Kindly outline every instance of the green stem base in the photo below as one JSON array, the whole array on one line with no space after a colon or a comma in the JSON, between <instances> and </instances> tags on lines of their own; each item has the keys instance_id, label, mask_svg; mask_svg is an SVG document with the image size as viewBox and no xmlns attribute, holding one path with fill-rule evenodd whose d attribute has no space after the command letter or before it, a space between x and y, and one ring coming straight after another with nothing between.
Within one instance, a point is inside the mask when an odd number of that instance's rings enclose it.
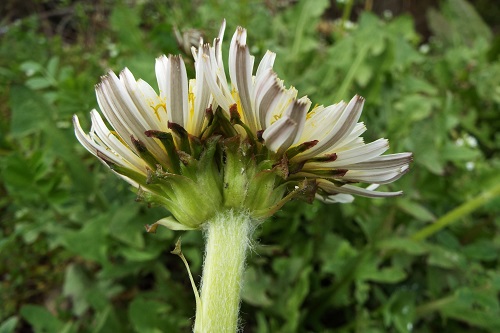
<instances>
[{"instance_id":1,"label":"green stem base","mask_svg":"<svg viewBox=\"0 0 500 333\"><path fill-rule=\"evenodd\" d=\"M240 293L242 285L242 277L244 269L246 253L250 243L250 238L253 228L252 220L247 212L237 212L229 210L217 214L213 219L207 222L205 231L206 247L201 287L201 308L197 309L194 331L196 333L236 333L238 326L238 316L240 304Z\"/></svg>"}]
</instances>

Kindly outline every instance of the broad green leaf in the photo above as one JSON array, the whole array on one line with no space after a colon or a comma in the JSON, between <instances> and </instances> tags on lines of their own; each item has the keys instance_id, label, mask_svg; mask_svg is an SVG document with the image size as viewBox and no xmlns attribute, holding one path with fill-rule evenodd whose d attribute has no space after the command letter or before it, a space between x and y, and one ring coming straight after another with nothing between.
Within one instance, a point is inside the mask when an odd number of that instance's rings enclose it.
<instances>
[{"instance_id":1,"label":"broad green leaf","mask_svg":"<svg viewBox=\"0 0 500 333\"><path fill-rule=\"evenodd\" d=\"M85 222L80 230L76 231L70 231L66 230L62 235L62 242L69 251L84 258L100 262L106 261L106 255L108 248L107 234L109 219L109 215L102 215Z\"/></svg>"},{"instance_id":2,"label":"broad green leaf","mask_svg":"<svg viewBox=\"0 0 500 333\"><path fill-rule=\"evenodd\" d=\"M158 257L162 249L160 248L152 249L148 248L144 249L138 249L129 247L125 247L121 249L121 253L127 260L134 261L139 261L137 262L153 260Z\"/></svg>"},{"instance_id":3,"label":"broad green leaf","mask_svg":"<svg viewBox=\"0 0 500 333\"><path fill-rule=\"evenodd\" d=\"M144 239L144 227L137 221L138 215L139 205L127 205L117 209L111 219L108 225L109 229L109 234L123 242L129 246L139 249L143 249L145 244Z\"/></svg>"},{"instance_id":4,"label":"broad green leaf","mask_svg":"<svg viewBox=\"0 0 500 333\"><path fill-rule=\"evenodd\" d=\"M428 264L434 266L445 268L456 268L465 267L466 264L465 259L462 254L454 251L449 250L443 247L433 245L428 247L430 256L428 258Z\"/></svg>"},{"instance_id":5,"label":"broad green leaf","mask_svg":"<svg viewBox=\"0 0 500 333\"><path fill-rule=\"evenodd\" d=\"M90 287L89 277L86 275L81 267L75 264L71 264L66 268L66 272L65 277L63 288L63 295L71 299L72 305L72 310L75 315L80 316L84 314L87 309L88 309L89 305L86 299L86 295Z\"/></svg>"},{"instance_id":6,"label":"broad green leaf","mask_svg":"<svg viewBox=\"0 0 500 333\"><path fill-rule=\"evenodd\" d=\"M266 292L272 282L271 279L260 271L258 271L253 267L248 267L245 271L244 277L244 281L242 295L242 299L246 302L253 305L262 306L266 307L271 305L272 301Z\"/></svg>"},{"instance_id":7,"label":"broad green leaf","mask_svg":"<svg viewBox=\"0 0 500 333\"><path fill-rule=\"evenodd\" d=\"M139 297L131 302L128 309L128 315L136 332L145 333L161 333L167 331L175 331L176 327L173 327L168 321L170 307L166 304L155 300L146 299Z\"/></svg>"},{"instance_id":8,"label":"broad green leaf","mask_svg":"<svg viewBox=\"0 0 500 333\"><path fill-rule=\"evenodd\" d=\"M40 73L42 72L44 68L41 64L34 61L27 61L20 64L20 69L25 72L26 75L28 76L32 76L35 74Z\"/></svg>"},{"instance_id":9,"label":"broad green leaf","mask_svg":"<svg viewBox=\"0 0 500 333\"><path fill-rule=\"evenodd\" d=\"M465 286L456 292L453 301L440 308L441 314L446 317L450 317L473 326L489 330L491 332L496 332L500 330L500 310L498 302L497 294L486 291L471 290Z\"/></svg>"},{"instance_id":10,"label":"broad green leaf","mask_svg":"<svg viewBox=\"0 0 500 333\"><path fill-rule=\"evenodd\" d=\"M53 82L48 79L44 77L35 77L29 79L25 82L26 86L34 90L39 90L47 88L53 86Z\"/></svg>"},{"instance_id":11,"label":"broad green leaf","mask_svg":"<svg viewBox=\"0 0 500 333\"><path fill-rule=\"evenodd\" d=\"M459 146L453 143L449 143L444 147L442 155L444 159L452 161L472 161L476 159L481 155L479 150L463 146Z\"/></svg>"},{"instance_id":12,"label":"broad green leaf","mask_svg":"<svg viewBox=\"0 0 500 333\"><path fill-rule=\"evenodd\" d=\"M394 326L399 333L408 333L413 332L415 320L416 320L415 305L415 300L416 296L415 293L409 290L397 290L383 307L384 322L387 327Z\"/></svg>"},{"instance_id":13,"label":"broad green leaf","mask_svg":"<svg viewBox=\"0 0 500 333\"><path fill-rule=\"evenodd\" d=\"M47 74L52 78L56 78L59 65L59 58L57 57L52 57L47 64Z\"/></svg>"},{"instance_id":14,"label":"broad green leaf","mask_svg":"<svg viewBox=\"0 0 500 333\"><path fill-rule=\"evenodd\" d=\"M44 332L48 333L53 332L60 332L63 328L63 324L60 320L53 316L48 310L41 306L37 305L28 304L22 306L20 312L21 316L29 323L34 327L36 333L40 333Z\"/></svg>"},{"instance_id":15,"label":"broad green leaf","mask_svg":"<svg viewBox=\"0 0 500 333\"><path fill-rule=\"evenodd\" d=\"M382 268L378 268L374 270L371 269L365 270L359 273L359 278L366 280L383 283L396 283L401 281L406 278L407 274L402 268L394 266L395 267Z\"/></svg>"},{"instance_id":16,"label":"broad green leaf","mask_svg":"<svg viewBox=\"0 0 500 333\"><path fill-rule=\"evenodd\" d=\"M424 222L428 222L436 220L436 217L425 207L417 202L406 199L398 199L397 202L397 206L417 219Z\"/></svg>"},{"instance_id":17,"label":"broad green leaf","mask_svg":"<svg viewBox=\"0 0 500 333\"><path fill-rule=\"evenodd\" d=\"M12 112L11 117L11 135L18 137L43 129L49 120L50 106L46 104L42 97L32 90L22 86L12 86L10 92L10 97L9 102Z\"/></svg>"},{"instance_id":18,"label":"broad green leaf","mask_svg":"<svg viewBox=\"0 0 500 333\"><path fill-rule=\"evenodd\" d=\"M480 239L476 241L463 247L463 251L466 256L471 259L476 260L492 261L498 258L499 249L488 239Z\"/></svg>"},{"instance_id":19,"label":"broad green leaf","mask_svg":"<svg viewBox=\"0 0 500 333\"><path fill-rule=\"evenodd\" d=\"M10 317L1 323L0 328L0 333L14 333L19 320L19 318L14 316L13 316L11 317Z\"/></svg>"}]
</instances>

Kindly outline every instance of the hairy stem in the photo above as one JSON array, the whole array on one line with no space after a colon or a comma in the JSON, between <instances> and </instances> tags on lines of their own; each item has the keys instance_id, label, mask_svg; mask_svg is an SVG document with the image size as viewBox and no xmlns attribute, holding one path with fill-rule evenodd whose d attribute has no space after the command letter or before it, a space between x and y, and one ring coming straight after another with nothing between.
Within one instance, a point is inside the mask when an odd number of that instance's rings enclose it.
<instances>
[{"instance_id":1,"label":"hairy stem","mask_svg":"<svg viewBox=\"0 0 500 333\"><path fill-rule=\"evenodd\" d=\"M219 333L236 333L238 326L238 317L240 302L240 294L246 254L250 242L249 238L252 231L252 222L247 212L237 212L230 210L217 214L212 220L208 221L205 232L206 246L201 288L201 308L197 312L194 329L194 333Z\"/></svg>"}]
</instances>

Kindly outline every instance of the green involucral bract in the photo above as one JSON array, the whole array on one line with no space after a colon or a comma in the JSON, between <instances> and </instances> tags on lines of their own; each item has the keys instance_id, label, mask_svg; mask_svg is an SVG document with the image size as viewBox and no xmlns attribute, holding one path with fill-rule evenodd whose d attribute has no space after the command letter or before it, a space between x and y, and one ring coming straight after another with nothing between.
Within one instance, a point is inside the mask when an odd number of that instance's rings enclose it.
<instances>
[{"instance_id":1,"label":"green involucral bract","mask_svg":"<svg viewBox=\"0 0 500 333\"><path fill-rule=\"evenodd\" d=\"M112 169L140 184L137 199L153 205L165 206L175 219L165 218L148 227L149 231L155 231L159 224L175 230L200 229L204 223L214 217L218 212L230 209L247 210L257 224L269 217L293 197L302 197L314 198L315 187L308 183L300 182L287 182L289 171L287 155L279 156L268 151L265 146L254 137L240 135L237 122L238 118L233 114L238 111L233 108L231 121L218 108L213 117L207 109L207 124L200 138L190 135L178 124L168 124L174 134L157 131L147 131L147 136L154 140L159 140L168 152L168 163L159 163L138 139L134 141L143 158L149 166L147 177L132 170L108 163ZM307 191L311 195L304 195Z\"/></svg>"}]
</instances>

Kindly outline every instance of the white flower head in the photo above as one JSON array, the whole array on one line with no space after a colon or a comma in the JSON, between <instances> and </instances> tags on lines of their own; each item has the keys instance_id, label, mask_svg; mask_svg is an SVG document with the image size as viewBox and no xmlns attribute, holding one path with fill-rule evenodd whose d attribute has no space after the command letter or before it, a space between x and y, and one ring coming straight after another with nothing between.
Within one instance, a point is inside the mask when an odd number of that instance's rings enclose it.
<instances>
[{"instance_id":1,"label":"white flower head","mask_svg":"<svg viewBox=\"0 0 500 333\"><path fill-rule=\"evenodd\" d=\"M406 173L412 157L411 153L383 155L390 146L385 138L366 144L360 136L367 129L359 120L364 104L363 97L355 96L347 103L341 102L328 106L317 106L310 110L311 102L307 97L298 98L296 88L286 88L273 69L275 54L268 51L254 70L254 57L249 52L246 29L238 27L231 40L228 61L230 83L226 76L221 47L225 29L225 20L212 45L201 42L197 48L192 48L196 77L188 81L185 63L180 56L162 56L156 60L157 91L143 80L136 80L127 68L118 76L110 71L96 87L97 100L108 126L96 110L91 110L92 128L87 135L74 115L75 134L82 145L137 189L141 199L166 206L178 221L161 223L175 229L198 228L218 210L226 208L249 209L257 220L271 215L291 198L302 198L310 201L317 198L326 202L351 202L354 195L370 197L400 196L401 192L375 192L377 185L391 183ZM365 188L354 185L358 183L373 184Z\"/></svg>"}]
</instances>

